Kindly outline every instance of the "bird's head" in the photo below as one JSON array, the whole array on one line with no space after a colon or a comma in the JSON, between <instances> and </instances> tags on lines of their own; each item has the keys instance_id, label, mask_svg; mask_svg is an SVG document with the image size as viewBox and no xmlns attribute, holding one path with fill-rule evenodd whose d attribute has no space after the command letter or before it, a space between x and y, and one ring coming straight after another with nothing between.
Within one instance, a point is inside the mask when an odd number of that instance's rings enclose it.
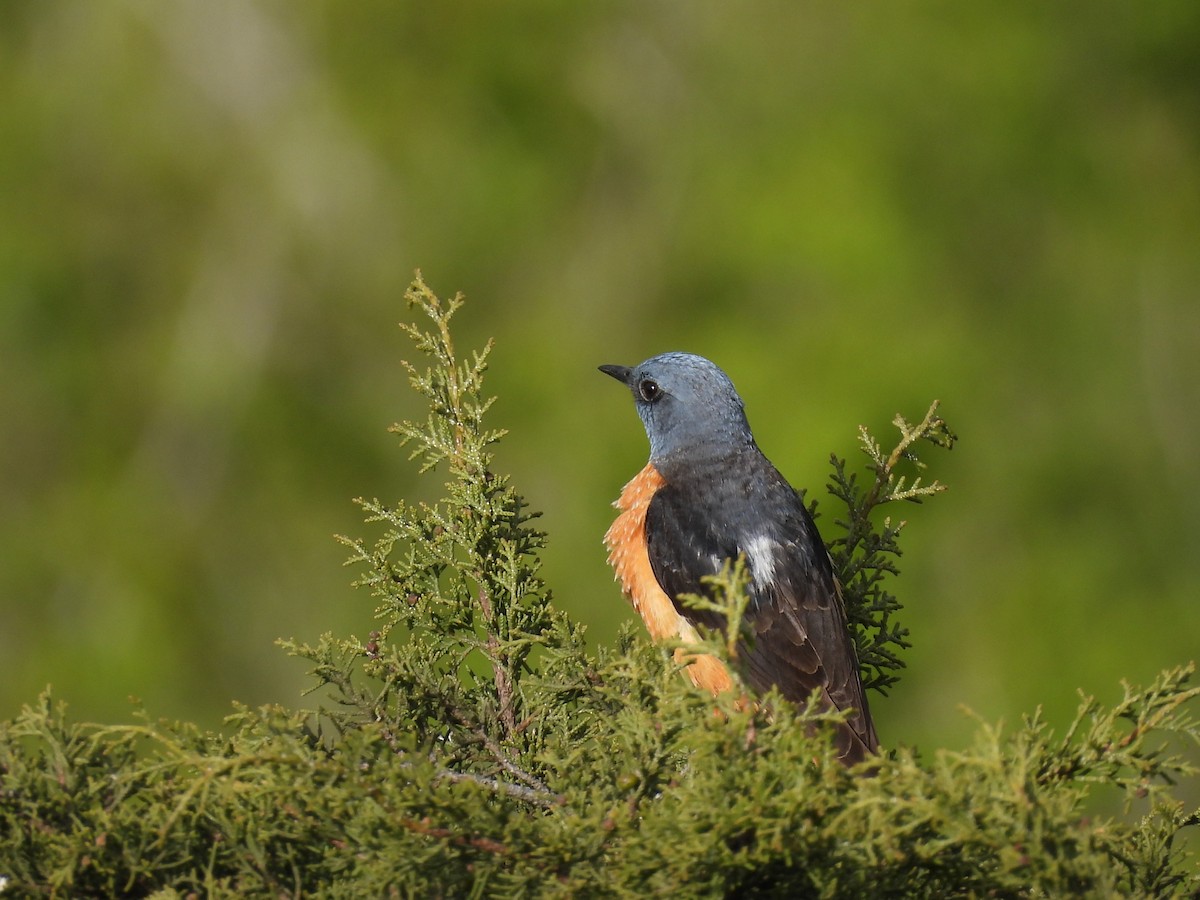
<instances>
[{"instance_id":1,"label":"bird's head","mask_svg":"<svg viewBox=\"0 0 1200 900\"><path fill-rule=\"evenodd\" d=\"M650 459L661 471L663 464L673 460L729 453L753 443L742 401L728 376L711 361L691 353L671 352L652 357L632 368L618 365L601 365L599 370L629 386L650 442Z\"/></svg>"}]
</instances>

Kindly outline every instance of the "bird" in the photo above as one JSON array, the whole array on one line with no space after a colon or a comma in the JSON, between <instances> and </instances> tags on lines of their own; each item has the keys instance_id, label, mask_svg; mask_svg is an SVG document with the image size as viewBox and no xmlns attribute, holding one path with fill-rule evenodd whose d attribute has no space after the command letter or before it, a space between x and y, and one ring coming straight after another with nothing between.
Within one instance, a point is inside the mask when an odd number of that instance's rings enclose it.
<instances>
[{"instance_id":1,"label":"bird","mask_svg":"<svg viewBox=\"0 0 1200 900\"><path fill-rule=\"evenodd\" d=\"M649 441L649 461L624 487L614 505L620 511L603 539L617 580L654 640L699 641L698 625L721 630L726 625L721 613L685 606L680 595L707 593L703 578L719 573L729 561L744 558L749 577L743 636L735 643L738 673L746 686L760 695L775 686L785 698L803 706L816 691L819 709L846 713L832 737L838 760L850 766L878 751L878 739L862 684L857 655L830 555L802 498L760 450L751 431L742 400L727 374L709 359L690 353L670 352L651 357L636 366L602 365L598 369L629 387ZM694 684L717 695L734 687L729 671L716 656L675 652Z\"/></svg>"}]
</instances>

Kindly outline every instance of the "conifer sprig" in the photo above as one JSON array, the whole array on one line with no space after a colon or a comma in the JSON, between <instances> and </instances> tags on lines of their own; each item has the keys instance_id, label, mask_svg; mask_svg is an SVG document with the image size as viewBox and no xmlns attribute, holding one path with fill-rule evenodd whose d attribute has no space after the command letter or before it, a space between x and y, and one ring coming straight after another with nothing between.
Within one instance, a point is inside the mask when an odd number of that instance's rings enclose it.
<instances>
[{"instance_id":1,"label":"conifer sprig","mask_svg":"<svg viewBox=\"0 0 1200 900\"><path fill-rule=\"evenodd\" d=\"M921 421L914 425L899 413L892 421L901 433L897 444L885 454L878 440L862 425L859 429L860 447L870 460L868 470L872 477L864 487L856 472L848 472L846 460L831 455L833 473L827 491L845 506L845 512L834 521L843 532L829 540L829 550L842 590L850 626L856 641L864 686L884 694L897 682L899 670L905 665L899 653L911 646L907 629L893 620L903 605L884 587L887 577L900 574L895 561L902 555L897 538L907 522L886 517L877 525L871 515L880 506L902 500L917 503L946 489L938 480L922 486L920 476L910 480L896 471L903 462L923 471L927 464L918 456L917 447L921 441L942 449L951 449L957 439L937 412L940 402L934 401Z\"/></svg>"},{"instance_id":2,"label":"conifer sprig","mask_svg":"<svg viewBox=\"0 0 1200 900\"><path fill-rule=\"evenodd\" d=\"M715 650L721 659L736 663L738 656L738 643L741 638L753 639L744 623L744 615L750 601L750 574L744 555L725 561L720 572L714 575L702 577L701 582L708 592L703 594L683 594L678 599L689 608L699 611L716 613L725 624L723 628L716 630L709 629L701 624L696 626L708 649ZM675 645L687 650L689 645L681 644Z\"/></svg>"},{"instance_id":3,"label":"conifer sprig","mask_svg":"<svg viewBox=\"0 0 1200 900\"><path fill-rule=\"evenodd\" d=\"M431 323L401 325L418 352L432 361L426 368L403 362L412 388L428 402L428 414L423 422L402 421L391 427L426 473L444 464L449 476L442 501L414 504L360 500L369 521L384 524L384 533L371 547L359 540L341 538L352 551L350 562L366 568L357 583L370 588L378 603L376 614L382 623L365 644L343 641L341 659L367 656L366 674L382 682L372 690L361 690L348 668L327 664L316 672L333 690L342 710L334 719L344 727L355 721L379 721L391 733L414 728L429 754L442 764L439 777L454 783L468 782L536 802L552 802L555 795L520 762L528 719L523 683L534 647L548 643L553 623L549 592L538 574L545 535L531 524L536 517L504 476L491 471L491 447L505 432L485 427L485 416L496 398L485 395L482 383L492 342L463 359L456 351L449 324L464 302L460 294L444 303L418 276L406 294L407 304ZM311 659L329 657L300 648Z\"/></svg>"},{"instance_id":4,"label":"conifer sprig","mask_svg":"<svg viewBox=\"0 0 1200 900\"><path fill-rule=\"evenodd\" d=\"M429 402L429 414L424 424L403 421L392 426L390 430L401 435L401 445L415 444L411 458L423 457L422 474L446 459L455 474L485 471L492 461L486 448L504 436L505 429L491 430L483 428L484 417L496 398L483 395L483 377L493 345L491 340L465 361L456 355L450 328L451 319L463 305L465 299L459 293L445 303L429 289L419 273L404 296L408 306L422 313L432 321L434 331L426 331L414 323L401 323L400 327L409 336L418 352L431 358L433 364L422 371L409 361L401 360L414 390Z\"/></svg>"},{"instance_id":5,"label":"conifer sprig","mask_svg":"<svg viewBox=\"0 0 1200 900\"><path fill-rule=\"evenodd\" d=\"M1163 739L1172 735L1200 747L1200 727L1188 704L1200 696L1200 687L1189 685L1196 671L1194 663L1163 672L1148 688L1139 689L1122 680L1123 698L1107 709L1093 697L1080 692L1081 702L1077 715L1061 739L1051 749L1038 773L1039 778L1089 780L1115 785L1124 791L1126 806L1184 778L1200 773L1195 762L1186 757L1178 744L1173 748ZM1039 710L1025 719L1026 729L1033 735L1047 731ZM1157 742L1152 748L1147 746L1151 739Z\"/></svg>"}]
</instances>

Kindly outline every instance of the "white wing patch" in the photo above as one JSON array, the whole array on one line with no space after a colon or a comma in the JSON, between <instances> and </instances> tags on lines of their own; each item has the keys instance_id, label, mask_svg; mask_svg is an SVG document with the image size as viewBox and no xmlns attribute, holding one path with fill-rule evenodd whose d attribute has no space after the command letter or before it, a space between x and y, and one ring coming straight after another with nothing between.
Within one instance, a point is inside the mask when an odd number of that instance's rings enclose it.
<instances>
[{"instance_id":1,"label":"white wing patch","mask_svg":"<svg viewBox=\"0 0 1200 900\"><path fill-rule=\"evenodd\" d=\"M753 581L761 587L769 585L774 579L776 563L776 553L777 543L766 535L757 535L746 542L745 553Z\"/></svg>"}]
</instances>

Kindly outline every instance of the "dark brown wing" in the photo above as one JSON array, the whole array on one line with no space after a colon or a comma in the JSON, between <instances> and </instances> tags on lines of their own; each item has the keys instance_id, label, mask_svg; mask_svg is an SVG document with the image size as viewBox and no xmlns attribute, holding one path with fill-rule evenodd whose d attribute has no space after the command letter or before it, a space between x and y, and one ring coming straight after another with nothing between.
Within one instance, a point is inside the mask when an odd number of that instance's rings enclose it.
<instances>
[{"instance_id":1,"label":"dark brown wing","mask_svg":"<svg viewBox=\"0 0 1200 900\"><path fill-rule=\"evenodd\" d=\"M656 493L647 511L646 538L652 569L664 592L673 599L684 593L704 593L701 577L717 573L725 560L745 555L752 575L751 596L745 623L752 629L753 641L739 643L740 672L749 686L760 693L775 685L791 700L802 705L817 688L831 708L854 710L837 737L839 753L849 763L876 749L877 740L859 675L857 659L826 550L813 522L796 493L765 459L738 482L701 477L694 485L667 483ZM678 611L688 619L718 629L726 624L718 614L691 609L675 601Z\"/></svg>"}]
</instances>

